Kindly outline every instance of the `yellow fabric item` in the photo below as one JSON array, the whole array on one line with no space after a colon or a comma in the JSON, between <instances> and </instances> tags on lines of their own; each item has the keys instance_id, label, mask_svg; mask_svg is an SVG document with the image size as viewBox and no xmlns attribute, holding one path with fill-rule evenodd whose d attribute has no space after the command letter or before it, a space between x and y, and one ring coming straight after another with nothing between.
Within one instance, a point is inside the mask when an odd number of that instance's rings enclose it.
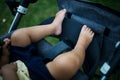
<instances>
[{"instance_id":1,"label":"yellow fabric item","mask_svg":"<svg viewBox=\"0 0 120 80\"><path fill-rule=\"evenodd\" d=\"M31 80L29 74L28 70L24 63L22 61L19 60L14 63L17 63L17 69L18 67L17 73L19 80ZM0 76L0 80L3 80L2 76Z\"/></svg>"},{"instance_id":2,"label":"yellow fabric item","mask_svg":"<svg viewBox=\"0 0 120 80\"><path fill-rule=\"evenodd\" d=\"M19 80L31 80L29 74L28 70L24 63L22 61L19 60L14 63L17 63L17 67L18 67L17 73Z\"/></svg>"}]
</instances>

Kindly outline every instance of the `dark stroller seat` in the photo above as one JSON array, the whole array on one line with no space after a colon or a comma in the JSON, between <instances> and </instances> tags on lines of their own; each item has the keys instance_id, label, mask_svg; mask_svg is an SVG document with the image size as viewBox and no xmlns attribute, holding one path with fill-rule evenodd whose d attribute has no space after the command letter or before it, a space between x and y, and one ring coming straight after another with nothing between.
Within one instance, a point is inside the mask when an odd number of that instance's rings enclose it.
<instances>
[{"instance_id":1,"label":"dark stroller seat","mask_svg":"<svg viewBox=\"0 0 120 80\"><path fill-rule=\"evenodd\" d=\"M83 24L77 22L71 19L66 19L66 17L63 23L63 30L61 35L59 36L53 36L59 38L60 40L61 41L54 46L50 45L50 43L49 43L44 40L43 40L38 43L37 43L39 54L40 52L40 55L45 57L53 59L58 55L62 53L63 51L67 51L73 49L77 41L78 36L80 31ZM94 39L90 46L88 47L87 52L86 60L90 61L88 62L86 61L84 66L85 68L85 70L86 74L85 74L81 71L79 70L76 76L72 78L74 79L71 80L76 80L80 79L84 80L88 80L89 76L93 76L93 73L95 73L97 66L95 65L98 65L99 57L99 51L100 53L99 47L97 43L96 38L94 38ZM51 23L54 18L55 17L53 17L49 19L44 21L42 24L46 24ZM93 48L96 48L96 50L93 50ZM93 55L92 53L97 53ZM47 49L46 47L47 45Z\"/></svg>"},{"instance_id":2,"label":"dark stroller seat","mask_svg":"<svg viewBox=\"0 0 120 80\"><path fill-rule=\"evenodd\" d=\"M54 37L56 37L60 39L60 43L59 41L55 46L53 46L45 40L44 39L39 41L36 45L37 48L39 53L40 53L39 55L52 59L53 59L58 55L65 51L67 51L73 49L77 41L78 37L80 31L82 26L85 24L91 28L95 33L95 34L94 38L92 42L89 46L86 52L86 54L85 61L83 65L82 70L79 70L77 74L74 76L72 80L85 80L92 79L92 76L93 78L98 67L105 69L102 73L101 71L102 75L100 76L107 76L114 70L118 63L120 58L118 53L120 53L120 42L119 44L120 38L120 13L116 11L114 11L110 9L100 5L88 2L86 2L79 0L64 0L66 1L61 0L57 0L59 8L60 9L66 8L67 9L67 13L62 25L63 27L63 31L61 35L57 36L51 35ZM42 22L41 24L46 24L51 23L54 18L55 17L52 17ZM2 38L9 37L12 32L6 35L9 35ZM107 63L107 67L106 69L106 66L101 66L105 63ZM109 70L108 68L109 66L110 68ZM103 72L107 71L106 72L106 73ZM116 44L116 48L115 46ZM102 80L104 80L103 78Z\"/></svg>"},{"instance_id":3,"label":"dark stroller seat","mask_svg":"<svg viewBox=\"0 0 120 80\"><path fill-rule=\"evenodd\" d=\"M73 48L76 43L78 36L78 35L83 24L85 24L91 28L95 32L95 36L92 43L91 44L88 48L86 52L86 56L85 61L83 67L83 71L78 71L77 75L74 78L73 76L73 80L78 80L80 79L85 80L92 79L92 78L95 74L96 71L98 67L100 68L102 80L104 80L106 76L107 76L114 70L117 65L119 61L120 43L120 22L120 17L119 12L115 11L101 5L87 2L82 1L78 0L67 0L63 2L62 0L58 0L58 5L60 9L66 8L67 10L66 18L65 19L63 23L63 31L61 35L60 36L56 36L62 41L57 44L57 45L50 49L53 53L55 49L56 50L55 52L60 54L61 52L65 50L69 50ZM52 22L53 18L51 18L46 20L41 24L47 24ZM105 63L107 63L107 66L104 66ZM118 45L119 46L115 47L117 43ZM51 57L54 58L55 56ZM57 53L56 55L58 55ZM109 68L110 66L110 70Z\"/></svg>"}]
</instances>

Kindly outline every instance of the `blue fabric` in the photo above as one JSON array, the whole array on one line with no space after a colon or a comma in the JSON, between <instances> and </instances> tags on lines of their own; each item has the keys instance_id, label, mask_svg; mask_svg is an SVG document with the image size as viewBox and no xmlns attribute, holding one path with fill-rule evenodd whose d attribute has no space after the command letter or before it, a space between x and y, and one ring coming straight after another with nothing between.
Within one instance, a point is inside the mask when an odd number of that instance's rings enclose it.
<instances>
[{"instance_id":1,"label":"blue fabric","mask_svg":"<svg viewBox=\"0 0 120 80\"><path fill-rule=\"evenodd\" d=\"M21 47L11 46L10 51L11 53L10 58L10 62L15 62L13 61L19 60L23 61L27 67L29 71L30 76L32 80L54 80L54 79L49 72L45 65L47 63L45 62L49 60L44 58L43 58L39 56L33 55L33 53L36 53L35 46L33 45L29 45L29 46L22 48L24 47Z\"/></svg>"}]
</instances>

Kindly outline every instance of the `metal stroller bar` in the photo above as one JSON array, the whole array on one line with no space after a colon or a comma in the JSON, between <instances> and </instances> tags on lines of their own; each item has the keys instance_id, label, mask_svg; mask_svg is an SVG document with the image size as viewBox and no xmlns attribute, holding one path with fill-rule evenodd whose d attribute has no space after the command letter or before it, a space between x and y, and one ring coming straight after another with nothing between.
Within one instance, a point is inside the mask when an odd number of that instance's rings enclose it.
<instances>
[{"instance_id":1,"label":"metal stroller bar","mask_svg":"<svg viewBox=\"0 0 120 80\"><path fill-rule=\"evenodd\" d=\"M9 31L8 29L8 33L9 33L17 28L17 24L18 26L20 19L21 21L22 14L18 12L17 12L13 21L11 25Z\"/></svg>"},{"instance_id":2,"label":"metal stroller bar","mask_svg":"<svg viewBox=\"0 0 120 80\"><path fill-rule=\"evenodd\" d=\"M38 0L22 0L20 3L19 8L18 6L17 12L13 21L8 31L8 33L9 33L17 28L18 25L23 15L25 15L27 12L29 4L32 3L36 2Z\"/></svg>"},{"instance_id":3,"label":"metal stroller bar","mask_svg":"<svg viewBox=\"0 0 120 80\"><path fill-rule=\"evenodd\" d=\"M120 49L119 51L120 47L120 41L118 41L115 46L115 49L114 54L115 54L111 60L112 61L106 62L104 63L100 70L103 75L102 74L101 80L106 80L106 76L110 74L117 65L117 64L120 60Z\"/></svg>"}]
</instances>

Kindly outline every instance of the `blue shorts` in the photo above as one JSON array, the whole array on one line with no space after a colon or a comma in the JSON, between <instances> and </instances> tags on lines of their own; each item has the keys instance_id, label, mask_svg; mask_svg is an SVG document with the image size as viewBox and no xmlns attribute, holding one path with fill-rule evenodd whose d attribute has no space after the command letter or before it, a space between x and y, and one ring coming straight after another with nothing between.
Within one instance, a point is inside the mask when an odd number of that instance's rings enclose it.
<instances>
[{"instance_id":1,"label":"blue shorts","mask_svg":"<svg viewBox=\"0 0 120 80\"><path fill-rule=\"evenodd\" d=\"M13 61L19 60L23 61L27 67L29 71L30 76L32 80L54 80L54 79L49 72L46 66L44 65L49 61L51 60L49 60L44 58L36 55L33 55L33 53L36 53L35 46L33 45L29 45L29 46L22 48L24 47L21 47L11 46L10 51L11 53L10 58L10 62L15 62Z\"/></svg>"}]
</instances>

